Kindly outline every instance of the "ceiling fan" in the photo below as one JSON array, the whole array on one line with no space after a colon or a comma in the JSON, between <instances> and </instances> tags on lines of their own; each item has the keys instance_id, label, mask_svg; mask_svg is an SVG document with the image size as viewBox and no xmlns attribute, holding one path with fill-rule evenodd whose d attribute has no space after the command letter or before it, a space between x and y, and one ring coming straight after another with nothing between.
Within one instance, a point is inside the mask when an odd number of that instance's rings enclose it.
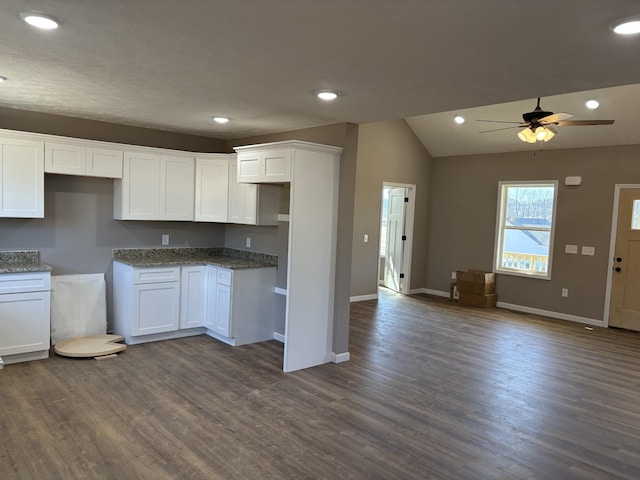
<instances>
[{"instance_id":1,"label":"ceiling fan","mask_svg":"<svg viewBox=\"0 0 640 480\"><path fill-rule=\"evenodd\" d=\"M484 131L479 133L486 133L508 129L526 127L517 134L522 142L533 143L540 141L548 142L557 133L553 126L576 126L599 125L609 125L614 123L614 120L567 120L574 115L567 113L555 113L548 111L544 111L540 106L540 97L538 97L536 107L533 111L522 114L523 122L502 121L492 120L477 120L484 122L518 124L515 126Z\"/></svg>"}]
</instances>

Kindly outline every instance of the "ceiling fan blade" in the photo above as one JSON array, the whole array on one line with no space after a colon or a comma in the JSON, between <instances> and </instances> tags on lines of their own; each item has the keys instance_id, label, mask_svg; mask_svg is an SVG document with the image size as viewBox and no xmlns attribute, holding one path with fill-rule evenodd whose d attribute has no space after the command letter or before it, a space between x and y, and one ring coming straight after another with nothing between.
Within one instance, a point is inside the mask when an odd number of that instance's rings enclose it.
<instances>
[{"instance_id":1,"label":"ceiling fan blade","mask_svg":"<svg viewBox=\"0 0 640 480\"><path fill-rule=\"evenodd\" d=\"M614 123L614 120L569 120L565 121L554 122L557 126L577 126L600 125L609 125Z\"/></svg>"},{"instance_id":2,"label":"ceiling fan blade","mask_svg":"<svg viewBox=\"0 0 640 480\"><path fill-rule=\"evenodd\" d=\"M482 122L499 123L503 123L518 124L518 125L522 124L522 122L510 121L503 121L491 120L477 119L476 121Z\"/></svg>"},{"instance_id":3,"label":"ceiling fan blade","mask_svg":"<svg viewBox=\"0 0 640 480\"><path fill-rule=\"evenodd\" d=\"M549 115L538 120L540 124L554 124L560 121L566 120L567 119L573 117L573 114L565 113L554 113L556 114Z\"/></svg>"},{"instance_id":4,"label":"ceiling fan blade","mask_svg":"<svg viewBox=\"0 0 640 480\"><path fill-rule=\"evenodd\" d=\"M488 133L505 130L519 128L522 126L520 125L516 125L518 126L507 127L489 130L483 131L478 132L480 133Z\"/></svg>"}]
</instances>

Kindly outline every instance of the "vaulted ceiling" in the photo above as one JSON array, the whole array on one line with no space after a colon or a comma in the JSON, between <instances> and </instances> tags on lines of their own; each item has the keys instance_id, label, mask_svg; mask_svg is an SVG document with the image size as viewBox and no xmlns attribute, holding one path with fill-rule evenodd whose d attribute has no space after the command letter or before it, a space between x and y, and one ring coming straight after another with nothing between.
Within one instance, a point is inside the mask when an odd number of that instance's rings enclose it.
<instances>
[{"instance_id":1,"label":"vaulted ceiling","mask_svg":"<svg viewBox=\"0 0 640 480\"><path fill-rule=\"evenodd\" d=\"M617 37L608 27L615 19L640 14L638 0L539 0L531 3L508 0L280 0L269 2L262 0L120 0L98 1L70 0L3 0L0 4L0 74L9 79L0 85L0 106L229 139L343 122L364 123L405 117L434 156L524 148L512 133L477 134L475 118L516 119L535 106L535 97L542 96L545 109L574 113L577 118L616 118L616 125L604 127L564 128L552 142L559 147L587 145L601 128L604 143L613 139L620 124L637 117L640 99L637 87L615 91L615 108L603 101L601 111L587 112L568 93L640 83L640 36ZM58 16L64 22L56 31L36 31L21 20L21 11L40 10ZM453 112L470 117L460 130L442 131ZM342 95L333 103L320 102L314 95L316 89L335 89ZM212 123L213 115L229 116L232 121L223 126ZM476 140L461 140L460 132L466 132ZM617 95L632 95L620 102ZM637 138L622 143L640 143Z\"/></svg>"}]
</instances>

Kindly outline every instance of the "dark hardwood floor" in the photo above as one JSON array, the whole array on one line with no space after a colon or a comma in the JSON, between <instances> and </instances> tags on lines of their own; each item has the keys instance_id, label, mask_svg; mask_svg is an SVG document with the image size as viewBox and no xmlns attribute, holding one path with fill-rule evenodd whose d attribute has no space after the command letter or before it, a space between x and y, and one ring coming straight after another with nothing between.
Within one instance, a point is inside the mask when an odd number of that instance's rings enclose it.
<instances>
[{"instance_id":1,"label":"dark hardwood floor","mask_svg":"<svg viewBox=\"0 0 640 480\"><path fill-rule=\"evenodd\" d=\"M403 297L383 291L380 300L352 304L350 363L326 365L288 374L281 373L282 345L272 342L233 348L204 336L128 347L117 359L99 361L61 358L11 365L0 371L0 480L87 479L640 479L640 334L612 329L586 330L583 325L505 311L474 309L425 296Z\"/></svg>"}]
</instances>

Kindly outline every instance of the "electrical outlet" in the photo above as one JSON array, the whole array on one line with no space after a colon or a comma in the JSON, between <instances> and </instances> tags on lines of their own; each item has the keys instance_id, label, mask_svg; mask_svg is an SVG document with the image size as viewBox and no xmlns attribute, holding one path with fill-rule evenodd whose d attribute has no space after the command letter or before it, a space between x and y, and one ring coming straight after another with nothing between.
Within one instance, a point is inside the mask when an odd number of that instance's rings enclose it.
<instances>
[{"instance_id":1,"label":"electrical outlet","mask_svg":"<svg viewBox=\"0 0 640 480\"><path fill-rule=\"evenodd\" d=\"M595 247L586 246L582 246L581 254L583 255L594 256L595 254Z\"/></svg>"},{"instance_id":2,"label":"electrical outlet","mask_svg":"<svg viewBox=\"0 0 640 480\"><path fill-rule=\"evenodd\" d=\"M578 246L576 245L572 245L568 244L566 245L565 246L565 253L570 254L577 254L578 252Z\"/></svg>"},{"instance_id":3,"label":"electrical outlet","mask_svg":"<svg viewBox=\"0 0 640 480\"><path fill-rule=\"evenodd\" d=\"M565 298L569 296L569 292L567 288L562 288L561 294L563 298L564 296Z\"/></svg>"},{"instance_id":4,"label":"electrical outlet","mask_svg":"<svg viewBox=\"0 0 640 480\"><path fill-rule=\"evenodd\" d=\"M246 240L246 248L251 248L252 240L251 242L251 237L248 237L247 235Z\"/></svg>"},{"instance_id":5,"label":"electrical outlet","mask_svg":"<svg viewBox=\"0 0 640 480\"><path fill-rule=\"evenodd\" d=\"M162 234L162 238L161 241L163 246L165 246L169 245L169 234Z\"/></svg>"}]
</instances>

